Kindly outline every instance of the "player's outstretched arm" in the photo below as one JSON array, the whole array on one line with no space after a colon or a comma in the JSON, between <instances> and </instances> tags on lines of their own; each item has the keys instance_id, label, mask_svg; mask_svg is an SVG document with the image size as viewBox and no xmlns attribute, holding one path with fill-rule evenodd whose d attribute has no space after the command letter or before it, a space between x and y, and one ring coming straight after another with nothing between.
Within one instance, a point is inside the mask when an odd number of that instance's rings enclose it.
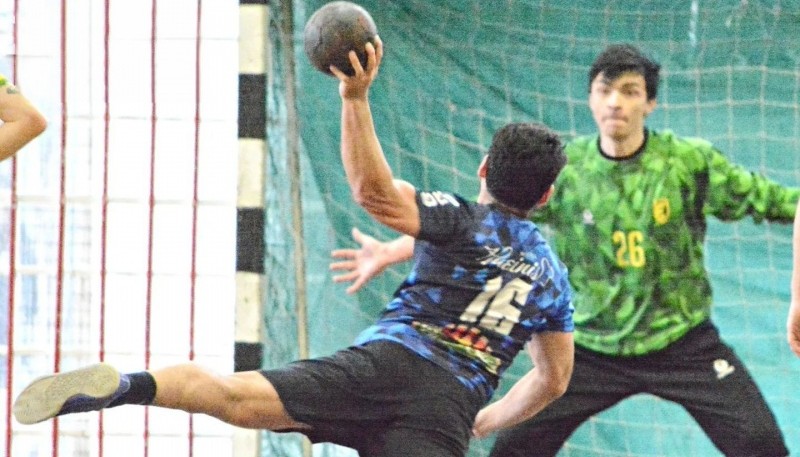
<instances>
[{"instance_id":1,"label":"player's outstretched arm","mask_svg":"<svg viewBox=\"0 0 800 457\"><path fill-rule=\"evenodd\" d=\"M483 408L477 415L472 432L475 437L482 438L500 429L518 424L532 417L565 392L572 374L574 355L573 333L569 332L544 332L534 335L528 346L528 351L532 359L534 367L514 384L508 392L499 400Z\"/></svg>"},{"instance_id":2,"label":"player's outstretched arm","mask_svg":"<svg viewBox=\"0 0 800 457\"><path fill-rule=\"evenodd\" d=\"M411 236L404 235L393 240L383 242L363 233L358 228L352 228L353 239L361 246L357 249L336 249L331 252L332 257L340 260L330 263L330 270L344 272L332 277L335 283L347 282L353 283L345 290L349 295L356 292L371 279L381 273L390 265L407 261L413 256L414 240Z\"/></svg>"},{"instance_id":3,"label":"player's outstretched arm","mask_svg":"<svg viewBox=\"0 0 800 457\"><path fill-rule=\"evenodd\" d=\"M799 200L794 219L793 232L793 267L791 279L791 301L787 321L787 335L789 344L791 349L796 355L800 357L800 202Z\"/></svg>"},{"instance_id":4,"label":"player's outstretched arm","mask_svg":"<svg viewBox=\"0 0 800 457\"><path fill-rule=\"evenodd\" d=\"M45 130L47 123L42 114L19 92L17 88L0 74L0 119L2 123L0 127L0 161L10 157L29 142Z\"/></svg>"},{"instance_id":5,"label":"player's outstretched arm","mask_svg":"<svg viewBox=\"0 0 800 457\"><path fill-rule=\"evenodd\" d=\"M368 96L369 88L377 75L383 53L382 41L376 35L376 45L366 43L367 67L363 68L355 52L349 52L349 59L354 71L353 76L348 76L332 65L331 71L339 80L339 92L342 101L341 120L341 157L353 198L361 206L377 221L401 233L413 236L418 235L420 223L414 188L407 182L393 179L391 170L385 157L376 133Z\"/></svg>"}]
</instances>

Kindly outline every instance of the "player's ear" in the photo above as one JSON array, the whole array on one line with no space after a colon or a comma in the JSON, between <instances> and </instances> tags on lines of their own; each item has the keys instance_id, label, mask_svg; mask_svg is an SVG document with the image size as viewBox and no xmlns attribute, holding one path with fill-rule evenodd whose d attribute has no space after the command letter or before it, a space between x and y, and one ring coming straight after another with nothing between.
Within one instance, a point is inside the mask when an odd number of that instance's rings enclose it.
<instances>
[{"instance_id":1,"label":"player's ear","mask_svg":"<svg viewBox=\"0 0 800 457\"><path fill-rule=\"evenodd\" d=\"M655 109L657 105L657 102L655 98L648 100L646 105L645 112L645 117L649 116Z\"/></svg>"},{"instance_id":2,"label":"player's ear","mask_svg":"<svg viewBox=\"0 0 800 457\"><path fill-rule=\"evenodd\" d=\"M536 206L540 207L546 204L552 196L555 188L552 184L548 189L540 198Z\"/></svg>"},{"instance_id":3,"label":"player's ear","mask_svg":"<svg viewBox=\"0 0 800 457\"><path fill-rule=\"evenodd\" d=\"M480 178L484 178L486 177L487 167L488 155L485 155L482 160L478 168L478 177Z\"/></svg>"}]
</instances>

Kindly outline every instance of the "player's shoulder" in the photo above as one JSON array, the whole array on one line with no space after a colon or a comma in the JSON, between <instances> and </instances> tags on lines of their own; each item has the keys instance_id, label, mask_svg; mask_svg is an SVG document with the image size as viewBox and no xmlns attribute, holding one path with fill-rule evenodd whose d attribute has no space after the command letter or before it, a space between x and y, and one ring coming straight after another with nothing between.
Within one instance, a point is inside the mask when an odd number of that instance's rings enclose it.
<instances>
[{"instance_id":1,"label":"player's shoulder","mask_svg":"<svg viewBox=\"0 0 800 457\"><path fill-rule=\"evenodd\" d=\"M433 208L434 207L448 206L458 208L464 208L466 209L475 204L474 202L467 199L458 194L452 192L435 190L417 190L417 195L422 206Z\"/></svg>"},{"instance_id":2,"label":"player's shoulder","mask_svg":"<svg viewBox=\"0 0 800 457\"><path fill-rule=\"evenodd\" d=\"M417 196L418 206L421 211L429 216L426 218L432 218L440 220L443 218L453 221L460 221L459 225L468 224L466 220L470 220L480 217L480 205L474 200L467 199L459 194L453 192L436 190L417 190Z\"/></svg>"},{"instance_id":3,"label":"player's shoulder","mask_svg":"<svg viewBox=\"0 0 800 457\"><path fill-rule=\"evenodd\" d=\"M718 152L713 143L703 138L687 136L681 136L668 129L663 130L649 130L647 148L647 153L651 155L661 155L664 159L673 163L678 163L691 169L698 170L706 168L714 156L714 154Z\"/></svg>"},{"instance_id":4,"label":"player's shoulder","mask_svg":"<svg viewBox=\"0 0 800 457\"><path fill-rule=\"evenodd\" d=\"M649 130L649 139L648 137L649 146L655 146L668 147L675 152L679 153L684 152L703 151L713 149L713 144L709 141L703 138L688 136L680 136L668 128L663 130Z\"/></svg>"},{"instance_id":5,"label":"player's shoulder","mask_svg":"<svg viewBox=\"0 0 800 457\"><path fill-rule=\"evenodd\" d=\"M595 135L589 135L577 136L567 141L565 145L565 151L568 155L571 154L586 152L586 151L597 147L598 135L594 134Z\"/></svg>"}]
</instances>

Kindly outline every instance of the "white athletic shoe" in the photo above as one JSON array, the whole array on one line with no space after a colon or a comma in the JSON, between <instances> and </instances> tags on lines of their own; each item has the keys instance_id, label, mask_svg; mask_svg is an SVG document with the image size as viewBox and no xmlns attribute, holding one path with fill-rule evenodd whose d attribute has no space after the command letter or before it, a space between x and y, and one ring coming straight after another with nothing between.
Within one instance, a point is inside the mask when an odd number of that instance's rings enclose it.
<instances>
[{"instance_id":1,"label":"white athletic shoe","mask_svg":"<svg viewBox=\"0 0 800 457\"><path fill-rule=\"evenodd\" d=\"M80 369L41 377L31 382L18 396L13 406L13 413L18 422L25 424L34 424L64 414L100 410L107 406L115 399L128 390L130 386L128 378L106 363L99 363Z\"/></svg>"}]
</instances>

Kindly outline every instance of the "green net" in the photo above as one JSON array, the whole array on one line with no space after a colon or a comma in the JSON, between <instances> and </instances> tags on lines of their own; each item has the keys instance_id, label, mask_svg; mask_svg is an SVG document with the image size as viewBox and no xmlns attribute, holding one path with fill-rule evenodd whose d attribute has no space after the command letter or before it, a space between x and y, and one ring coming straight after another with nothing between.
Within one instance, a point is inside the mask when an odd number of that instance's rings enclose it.
<instances>
[{"instance_id":1,"label":"green net","mask_svg":"<svg viewBox=\"0 0 800 457\"><path fill-rule=\"evenodd\" d=\"M360 2L373 16L385 45L384 64L370 94L377 131L393 173L421 188L450 190L469 197L477 194L476 168L495 128L511 121L541 120L568 138L595 130L587 105L587 70L595 55L611 42L628 41L640 46L663 64L658 108L647 122L653 128L669 128L684 136L700 136L713 142L733 160L790 186L800 181L800 0L641 1L576 0L567 2L505 0L494 2L474 0L365 0ZM325 355L345 346L377 316L407 270L401 266L385 273L356 296L345 295L344 286L332 284L328 268L330 249L353 245L349 230L354 226L384 239L395 235L371 221L351 199L339 157L339 100L336 80L313 70L302 51L302 29L306 19L325 1L296 1L272 7L270 43L273 64L269 100L269 127L266 323L267 367L297 358L297 288L292 261L295 236L303 236L305 278L301 285L307 298L309 354ZM715 295L715 318L725 340L733 345L761 386L793 453L800 454L800 398L793 387L800 374L800 362L790 353L785 342L785 315L788 305L791 262L791 226L709 221L708 257ZM664 456L717 455L714 447L683 408L645 395L632 398L586 422L570 439L561 456ZM266 433L264 455L301 455L300 439ZM292 203L288 183L292 175L286 164L293 153L301 162L302 208ZM502 384L500 394L531 366L521 355ZM349 450L318 444L313 451L317 456L352 455ZM493 440L473 441L469 456L486 456ZM301 229L290 215L302 209L303 225Z\"/></svg>"}]
</instances>

